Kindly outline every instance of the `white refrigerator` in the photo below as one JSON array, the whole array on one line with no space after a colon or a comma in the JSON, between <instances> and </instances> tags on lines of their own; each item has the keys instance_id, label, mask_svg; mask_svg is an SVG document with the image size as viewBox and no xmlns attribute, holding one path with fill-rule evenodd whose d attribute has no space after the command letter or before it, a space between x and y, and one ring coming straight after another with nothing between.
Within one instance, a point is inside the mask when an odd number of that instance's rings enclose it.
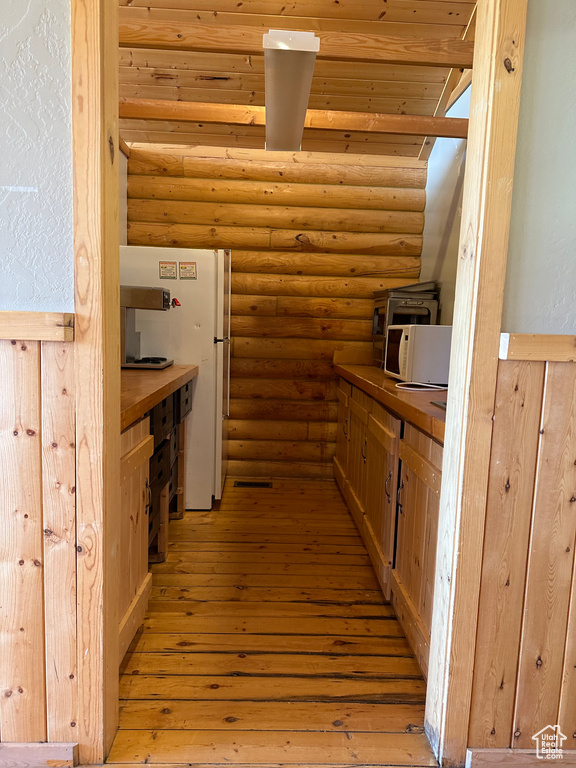
<instances>
[{"instance_id":1,"label":"white refrigerator","mask_svg":"<svg viewBox=\"0 0 576 768\"><path fill-rule=\"evenodd\" d=\"M120 251L120 281L122 285L153 286L168 289L181 305L165 311L136 310L136 330L141 332L141 356L161 356L171 359L176 363L197 365L200 371L193 383L192 410L186 420L186 447L187 455L185 505L186 509L211 509L214 498L220 500L226 474L227 420L229 415L230 341L230 251L131 246L121 246Z\"/></svg>"}]
</instances>

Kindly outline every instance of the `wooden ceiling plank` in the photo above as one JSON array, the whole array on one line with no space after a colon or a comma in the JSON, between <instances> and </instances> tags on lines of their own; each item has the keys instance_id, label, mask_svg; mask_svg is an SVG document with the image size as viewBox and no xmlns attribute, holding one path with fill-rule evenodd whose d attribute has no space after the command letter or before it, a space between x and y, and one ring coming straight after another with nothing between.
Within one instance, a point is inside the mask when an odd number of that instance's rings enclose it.
<instances>
[{"instance_id":1,"label":"wooden ceiling plank","mask_svg":"<svg viewBox=\"0 0 576 768\"><path fill-rule=\"evenodd\" d=\"M308 110L305 127L327 130L356 130L369 132L420 135L433 135L457 138L466 138L467 134L468 121L454 118L438 118L427 116L397 115L342 112L326 110ZM138 99L120 99L120 117L153 120L176 120L184 122L218 123L248 125L265 125L265 107L250 107L226 104L173 102Z\"/></svg>"},{"instance_id":2,"label":"wooden ceiling plank","mask_svg":"<svg viewBox=\"0 0 576 768\"><path fill-rule=\"evenodd\" d=\"M193 51L184 51L144 48L119 48L119 65L124 68L152 68L157 67L164 70L187 70L207 72L233 72L264 75L264 53L250 55ZM444 84L449 70L438 67L431 67L359 62L343 62L317 59L314 72L315 77L321 77L376 81L391 81Z\"/></svg>"},{"instance_id":3,"label":"wooden ceiling plank","mask_svg":"<svg viewBox=\"0 0 576 768\"><path fill-rule=\"evenodd\" d=\"M414 23L459 25L466 26L475 0L431 0L425 3L414 0L391 0L384 6L381 0L339 0L338 4L326 2L326 0L306 0L306 10L312 17ZM290 17L302 15L302 1L285 2L285 0L242 0L241 4L236 0L120 0L120 5L140 8L189 9L192 4L196 10L220 13L257 14L270 14Z\"/></svg>"},{"instance_id":4,"label":"wooden ceiling plank","mask_svg":"<svg viewBox=\"0 0 576 768\"><path fill-rule=\"evenodd\" d=\"M120 119L120 130L130 132L138 131L149 132L167 132L177 134L184 133L188 134L193 133L199 136L203 134L228 136L233 135L259 137L265 137L265 126L214 124L182 123L175 121L152 121L133 119ZM315 129L304 129L304 139L339 141L346 142L351 141L363 143L384 143L414 145L420 147L422 142L421 137L408 135L387 134L341 131L327 131Z\"/></svg>"},{"instance_id":5,"label":"wooden ceiling plank","mask_svg":"<svg viewBox=\"0 0 576 768\"><path fill-rule=\"evenodd\" d=\"M434 111L434 115L438 117L444 117L448 109L448 104L453 92L461 78L462 74L461 70L455 68L451 70L446 80L442 94ZM435 144L436 137L426 137L419 157L423 160L428 160ZM470 17L468 25L463 35L463 40L472 39L475 33L476 19L476 5Z\"/></svg>"},{"instance_id":6,"label":"wooden ceiling plank","mask_svg":"<svg viewBox=\"0 0 576 768\"><path fill-rule=\"evenodd\" d=\"M422 39L391 37L373 34L348 34L336 32L318 32L320 43L319 59L334 59L344 61L376 61L399 64L410 64L456 68L471 68L473 59L473 43L456 39ZM120 46L160 48L253 54L262 52L262 29L245 26L223 26L195 23L136 21L122 20L120 24L119 35Z\"/></svg>"},{"instance_id":7,"label":"wooden ceiling plank","mask_svg":"<svg viewBox=\"0 0 576 768\"><path fill-rule=\"evenodd\" d=\"M167 9L150 6L138 8L132 6L120 8L120 22L176 23L181 26L195 24L230 27L245 26L257 29L263 32L269 29L290 29L316 32L336 32L346 34L357 34L380 35L404 38L432 38L436 39L453 38L460 39L466 26L466 21L462 21L459 25L445 25L437 23L415 23L411 18L410 23L389 21L387 15L381 21L368 21L359 19L323 18L314 17L307 5L300 7L300 14L296 16L273 15L269 14L223 13L184 9ZM302 15L302 7L306 9L307 15Z\"/></svg>"},{"instance_id":8,"label":"wooden ceiling plank","mask_svg":"<svg viewBox=\"0 0 576 768\"><path fill-rule=\"evenodd\" d=\"M264 74L253 74L228 71L207 74L205 70L185 70L133 67L120 67L120 84L125 85L171 86L173 87L206 88L222 90L264 91ZM438 83L428 83L395 81L359 80L348 78L326 78L314 77L311 86L311 93L353 96L392 97L431 99L438 100L442 92L442 85Z\"/></svg>"},{"instance_id":9,"label":"wooden ceiling plank","mask_svg":"<svg viewBox=\"0 0 576 768\"><path fill-rule=\"evenodd\" d=\"M182 88L167 86L124 84L120 86L120 96L129 99L141 99L173 101L175 100L188 103L209 102L243 105L265 106L265 93L261 91L221 90ZM388 97L384 98L372 97L311 94L308 103L310 109L393 114L424 115L432 115L436 104L436 99L412 99Z\"/></svg>"},{"instance_id":10,"label":"wooden ceiling plank","mask_svg":"<svg viewBox=\"0 0 576 768\"><path fill-rule=\"evenodd\" d=\"M144 132L127 130L121 133L126 142L144 145L165 144L173 144L180 147L184 143L187 147L212 146L227 148L240 148L260 150L264 150L264 137L232 136L185 134L178 134L162 132ZM309 139L303 139L302 150L329 154L372 155L393 156L399 158L416 159L420 150L420 145L391 144L387 143L362 144L351 141L346 142L334 141L316 141Z\"/></svg>"}]
</instances>

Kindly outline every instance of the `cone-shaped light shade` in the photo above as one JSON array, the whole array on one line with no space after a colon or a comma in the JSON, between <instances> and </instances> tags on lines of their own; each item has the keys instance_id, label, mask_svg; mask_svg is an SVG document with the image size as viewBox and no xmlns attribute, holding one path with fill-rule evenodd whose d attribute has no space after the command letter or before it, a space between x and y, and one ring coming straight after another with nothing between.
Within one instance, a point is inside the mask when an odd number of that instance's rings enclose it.
<instances>
[{"instance_id":1,"label":"cone-shaped light shade","mask_svg":"<svg viewBox=\"0 0 576 768\"><path fill-rule=\"evenodd\" d=\"M300 151L315 62L316 53L319 49L319 39L312 33L281 30L271 30L264 35L265 65L266 144L266 150Z\"/></svg>"}]
</instances>

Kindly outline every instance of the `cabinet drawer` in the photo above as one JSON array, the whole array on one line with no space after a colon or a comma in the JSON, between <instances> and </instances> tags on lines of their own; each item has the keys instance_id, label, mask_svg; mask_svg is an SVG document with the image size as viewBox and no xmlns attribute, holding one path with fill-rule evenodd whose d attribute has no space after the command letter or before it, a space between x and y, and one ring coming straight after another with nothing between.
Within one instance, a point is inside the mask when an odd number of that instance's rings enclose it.
<instances>
[{"instance_id":1,"label":"cabinet drawer","mask_svg":"<svg viewBox=\"0 0 576 768\"><path fill-rule=\"evenodd\" d=\"M179 424L190 412L192 408L193 381L190 381L174 393L174 424Z\"/></svg>"},{"instance_id":2,"label":"cabinet drawer","mask_svg":"<svg viewBox=\"0 0 576 768\"><path fill-rule=\"evenodd\" d=\"M174 420L173 397L174 396L170 395L153 408L151 412L151 426L154 437L154 443L155 449L165 439L167 438L173 426Z\"/></svg>"},{"instance_id":3,"label":"cabinet drawer","mask_svg":"<svg viewBox=\"0 0 576 768\"><path fill-rule=\"evenodd\" d=\"M172 500L177 490L178 486L178 462L175 462L172 466L170 471L169 490L169 500Z\"/></svg>"},{"instance_id":4,"label":"cabinet drawer","mask_svg":"<svg viewBox=\"0 0 576 768\"><path fill-rule=\"evenodd\" d=\"M160 485L162 488L168 481L170 466L170 441L165 439L156 450L150 460L150 480L152 485Z\"/></svg>"},{"instance_id":5,"label":"cabinet drawer","mask_svg":"<svg viewBox=\"0 0 576 768\"><path fill-rule=\"evenodd\" d=\"M179 435L180 427L175 425L172 431L169 436L170 450L170 466L172 466L176 460L179 450Z\"/></svg>"}]
</instances>

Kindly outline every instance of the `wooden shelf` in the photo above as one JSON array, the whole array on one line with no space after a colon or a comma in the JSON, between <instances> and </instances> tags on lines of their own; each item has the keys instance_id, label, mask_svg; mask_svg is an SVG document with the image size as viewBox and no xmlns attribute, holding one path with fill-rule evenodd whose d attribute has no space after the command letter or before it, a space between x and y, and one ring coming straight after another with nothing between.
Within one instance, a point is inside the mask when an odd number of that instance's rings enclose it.
<instances>
[{"instance_id":1,"label":"wooden shelf","mask_svg":"<svg viewBox=\"0 0 576 768\"><path fill-rule=\"evenodd\" d=\"M0 339L34 341L74 341L74 314L69 313L36 312L20 311L0 311Z\"/></svg>"}]
</instances>

